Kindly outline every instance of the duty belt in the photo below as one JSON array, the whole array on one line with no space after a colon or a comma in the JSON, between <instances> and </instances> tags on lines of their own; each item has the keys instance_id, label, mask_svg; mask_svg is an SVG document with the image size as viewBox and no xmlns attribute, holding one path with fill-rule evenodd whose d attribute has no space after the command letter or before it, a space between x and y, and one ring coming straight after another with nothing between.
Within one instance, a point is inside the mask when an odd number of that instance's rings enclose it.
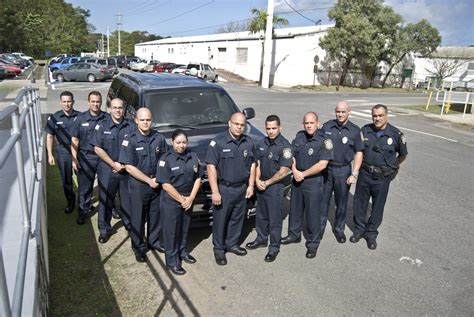
<instances>
[{"instance_id":1,"label":"duty belt","mask_svg":"<svg viewBox=\"0 0 474 317\"><path fill-rule=\"evenodd\" d=\"M239 187L247 183L245 182L228 182L223 180L219 180L218 183L227 187Z\"/></svg>"},{"instance_id":2,"label":"duty belt","mask_svg":"<svg viewBox=\"0 0 474 317\"><path fill-rule=\"evenodd\" d=\"M339 168L344 167L350 165L351 162L345 163L339 163L330 161L329 164L329 166L336 168Z\"/></svg>"},{"instance_id":3,"label":"duty belt","mask_svg":"<svg viewBox=\"0 0 474 317\"><path fill-rule=\"evenodd\" d=\"M387 166L374 166L363 163L362 166L363 169L368 172L379 176L389 176L393 173L393 169Z\"/></svg>"}]
</instances>

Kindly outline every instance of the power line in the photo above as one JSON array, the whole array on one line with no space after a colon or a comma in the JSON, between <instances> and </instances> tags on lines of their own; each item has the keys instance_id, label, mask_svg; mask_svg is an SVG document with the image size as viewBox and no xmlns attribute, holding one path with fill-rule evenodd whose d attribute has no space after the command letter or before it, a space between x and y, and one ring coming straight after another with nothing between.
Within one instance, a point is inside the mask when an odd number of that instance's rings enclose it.
<instances>
[{"instance_id":1,"label":"power line","mask_svg":"<svg viewBox=\"0 0 474 317\"><path fill-rule=\"evenodd\" d=\"M315 21L307 17L298 11L292 6L289 4L287 0L284 0L284 1L288 7L289 7L296 13L302 17L312 22L316 25L319 23L321 23L321 19L320 19L317 21Z\"/></svg>"},{"instance_id":2,"label":"power line","mask_svg":"<svg viewBox=\"0 0 474 317\"><path fill-rule=\"evenodd\" d=\"M142 28L146 28L152 26L153 26L164 23L169 21L187 14L195 11L201 8L209 5L215 1L216 0L212 0L208 2L199 6L193 8L187 11L181 13L175 16L173 16L169 18L156 23L150 24L142 27Z\"/></svg>"},{"instance_id":3,"label":"power line","mask_svg":"<svg viewBox=\"0 0 474 317\"><path fill-rule=\"evenodd\" d=\"M134 7L130 7L127 9L121 11L123 12L135 12L135 11L139 12L141 10L159 1L160 0L151 0L151 2L145 1L142 3L138 5L132 6ZM139 11L137 11L138 9Z\"/></svg>"},{"instance_id":4,"label":"power line","mask_svg":"<svg viewBox=\"0 0 474 317\"><path fill-rule=\"evenodd\" d=\"M147 11L147 12L151 12L161 8L162 7L168 3L172 1L170 0L164 2L159 5L157 5L152 8L148 10ZM145 7L134 13L129 14L128 12L127 17L131 16L140 15L138 14L143 14L143 11L146 7ZM155 3L153 3L148 6L147 7L152 6L150 5L155 5ZM158 2L157 0L156 2Z\"/></svg>"}]
</instances>

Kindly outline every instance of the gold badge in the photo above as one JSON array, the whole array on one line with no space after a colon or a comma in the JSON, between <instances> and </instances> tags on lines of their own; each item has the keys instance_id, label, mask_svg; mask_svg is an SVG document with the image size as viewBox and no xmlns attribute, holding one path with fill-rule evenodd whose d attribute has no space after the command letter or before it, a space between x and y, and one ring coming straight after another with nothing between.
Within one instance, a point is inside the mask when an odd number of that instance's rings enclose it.
<instances>
[{"instance_id":1,"label":"gold badge","mask_svg":"<svg viewBox=\"0 0 474 317\"><path fill-rule=\"evenodd\" d=\"M333 144L331 139L328 139L324 140L324 145L326 150L332 150L333 148Z\"/></svg>"},{"instance_id":2,"label":"gold badge","mask_svg":"<svg viewBox=\"0 0 474 317\"><path fill-rule=\"evenodd\" d=\"M283 157L286 159L290 159L292 157L292 153L290 148L287 148L283 149Z\"/></svg>"}]
</instances>

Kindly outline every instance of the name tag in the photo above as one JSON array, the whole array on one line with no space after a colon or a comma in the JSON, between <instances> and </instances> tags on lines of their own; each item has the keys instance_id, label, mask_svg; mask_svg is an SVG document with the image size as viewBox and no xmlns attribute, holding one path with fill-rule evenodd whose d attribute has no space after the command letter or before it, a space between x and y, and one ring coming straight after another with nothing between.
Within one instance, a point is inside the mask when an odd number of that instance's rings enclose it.
<instances>
[{"instance_id":1,"label":"name tag","mask_svg":"<svg viewBox=\"0 0 474 317\"><path fill-rule=\"evenodd\" d=\"M260 151L264 151L264 148L260 147L259 149Z\"/></svg>"},{"instance_id":2,"label":"name tag","mask_svg":"<svg viewBox=\"0 0 474 317\"><path fill-rule=\"evenodd\" d=\"M89 126L89 125L88 121L87 123L83 123L80 125L85 126Z\"/></svg>"},{"instance_id":3,"label":"name tag","mask_svg":"<svg viewBox=\"0 0 474 317\"><path fill-rule=\"evenodd\" d=\"M223 149L222 152L231 152L231 149Z\"/></svg>"},{"instance_id":4,"label":"name tag","mask_svg":"<svg viewBox=\"0 0 474 317\"><path fill-rule=\"evenodd\" d=\"M179 166L175 166L177 167L172 167L171 170L173 171L179 169Z\"/></svg>"},{"instance_id":5,"label":"name tag","mask_svg":"<svg viewBox=\"0 0 474 317\"><path fill-rule=\"evenodd\" d=\"M61 121L56 122L57 125L61 125L64 123Z\"/></svg>"},{"instance_id":6,"label":"name tag","mask_svg":"<svg viewBox=\"0 0 474 317\"><path fill-rule=\"evenodd\" d=\"M333 133L331 132L325 132L325 134L331 135Z\"/></svg>"},{"instance_id":7,"label":"name tag","mask_svg":"<svg viewBox=\"0 0 474 317\"><path fill-rule=\"evenodd\" d=\"M104 131L104 134L108 134L109 135L113 133L110 131Z\"/></svg>"},{"instance_id":8,"label":"name tag","mask_svg":"<svg viewBox=\"0 0 474 317\"><path fill-rule=\"evenodd\" d=\"M144 147L140 147L136 148L136 151L139 151L144 149Z\"/></svg>"}]
</instances>

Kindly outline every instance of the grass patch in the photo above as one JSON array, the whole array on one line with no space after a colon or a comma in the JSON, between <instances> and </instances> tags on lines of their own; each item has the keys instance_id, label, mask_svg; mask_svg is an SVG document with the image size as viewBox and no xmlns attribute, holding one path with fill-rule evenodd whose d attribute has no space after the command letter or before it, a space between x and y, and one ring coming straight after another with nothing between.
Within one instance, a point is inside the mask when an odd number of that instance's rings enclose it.
<instances>
[{"instance_id":1,"label":"grass patch","mask_svg":"<svg viewBox=\"0 0 474 317\"><path fill-rule=\"evenodd\" d=\"M426 105L421 105L409 106L403 107L405 108L422 112L429 113L438 114L438 116L441 112L441 106L440 104L436 104L434 105L430 105L426 111ZM463 114L464 109L464 105L458 104L452 104L450 108L450 110L448 114ZM467 113L469 112L470 106L469 104L468 106Z\"/></svg>"},{"instance_id":2,"label":"grass patch","mask_svg":"<svg viewBox=\"0 0 474 317\"><path fill-rule=\"evenodd\" d=\"M120 311L107 275L106 275L96 241L96 237L90 220L84 225L80 226L76 224L77 211L70 214L63 213L66 203L57 166L47 166L47 195L50 284L49 292L50 298L50 315L55 316L121 316Z\"/></svg>"}]
</instances>

